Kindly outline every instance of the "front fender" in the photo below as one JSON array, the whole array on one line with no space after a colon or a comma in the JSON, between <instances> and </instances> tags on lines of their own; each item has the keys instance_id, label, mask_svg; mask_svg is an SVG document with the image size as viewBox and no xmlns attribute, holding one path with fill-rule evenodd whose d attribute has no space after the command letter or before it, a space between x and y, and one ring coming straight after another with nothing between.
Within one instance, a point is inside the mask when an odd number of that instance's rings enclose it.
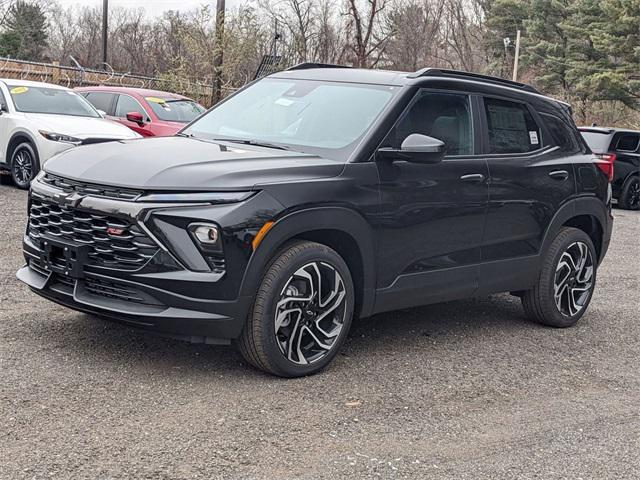
<instances>
[{"instance_id":1,"label":"front fender","mask_svg":"<svg viewBox=\"0 0 640 480\"><path fill-rule=\"evenodd\" d=\"M361 316L369 316L373 309L375 290L375 249L373 240L374 236L371 227L362 215L355 211L344 207L317 207L297 211L287 214L275 222L251 256L241 286L241 296L253 298L258 288L261 277L270 260L278 249L289 240L304 233L320 230L338 230L351 236L359 248L363 270L363 286L361 312Z\"/></svg>"}]
</instances>

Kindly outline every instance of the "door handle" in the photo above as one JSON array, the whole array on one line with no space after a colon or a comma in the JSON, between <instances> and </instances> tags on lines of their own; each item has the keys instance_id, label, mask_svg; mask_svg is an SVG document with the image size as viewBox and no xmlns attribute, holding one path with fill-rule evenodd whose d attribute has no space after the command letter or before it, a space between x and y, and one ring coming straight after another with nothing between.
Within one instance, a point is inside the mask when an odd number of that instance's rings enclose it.
<instances>
[{"instance_id":1,"label":"door handle","mask_svg":"<svg viewBox=\"0 0 640 480\"><path fill-rule=\"evenodd\" d=\"M484 181L485 177L483 174L468 174L460 177L460 180L471 183L479 183L483 181Z\"/></svg>"},{"instance_id":2,"label":"door handle","mask_svg":"<svg viewBox=\"0 0 640 480\"><path fill-rule=\"evenodd\" d=\"M548 175L552 178L563 181L567 179L569 175L569 173L565 170L557 170L549 173Z\"/></svg>"}]
</instances>

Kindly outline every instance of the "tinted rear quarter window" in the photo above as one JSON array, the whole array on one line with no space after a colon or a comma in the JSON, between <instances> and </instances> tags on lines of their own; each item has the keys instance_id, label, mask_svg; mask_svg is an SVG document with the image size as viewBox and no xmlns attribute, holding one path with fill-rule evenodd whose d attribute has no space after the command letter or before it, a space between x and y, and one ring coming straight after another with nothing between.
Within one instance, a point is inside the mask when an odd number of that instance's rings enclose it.
<instances>
[{"instance_id":1,"label":"tinted rear quarter window","mask_svg":"<svg viewBox=\"0 0 640 480\"><path fill-rule=\"evenodd\" d=\"M503 154L525 153L537 150L541 147L541 137L540 130L529 110L525 104L498 99L484 98L486 112L489 141L490 153Z\"/></svg>"},{"instance_id":2,"label":"tinted rear quarter window","mask_svg":"<svg viewBox=\"0 0 640 480\"><path fill-rule=\"evenodd\" d=\"M616 147L616 150L620 151L629 152L634 152L637 150L640 136L633 134L624 134L619 137Z\"/></svg>"},{"instance_id":3,"label":"tinted rear quarter window","mask_svg":"<svg viewBox=\"0 0 640 480\"><path fill-rule=\"evenodd\" d=\"M551 137L551 141L545 142L546 144L559 147L561 152L576 153L581 149L575 136L574 129L563 120L555 115L544 113L540 113L541 118L546 127Z\"/></svg>"}]
</instances>

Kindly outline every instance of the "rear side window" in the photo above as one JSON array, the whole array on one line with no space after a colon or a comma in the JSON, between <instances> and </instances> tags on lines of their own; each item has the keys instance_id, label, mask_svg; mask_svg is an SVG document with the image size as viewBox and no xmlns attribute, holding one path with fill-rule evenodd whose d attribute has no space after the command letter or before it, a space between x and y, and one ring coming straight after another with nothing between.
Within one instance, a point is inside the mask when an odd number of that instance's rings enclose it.
<instances>
[{"instance_id":1,"label":"rear side window","mask_svg":"<svg viewBox=\"0 0 640 480\"><path fill-rule=\"evenodd\" d=\"M484 98L487 121L490 153L501 154L513 154L530 152L541 148L541 136L539 128L528 109L526 105L498 99Z\"/></svg>"},{"instance_id":2,"label":"rear side window","mask_svg":"<svg viewBox=\"0 0 640 480\"><path fill-rule=\"evenodd\" d=\"M630 152L634 152L637 150L640 136L632 134L624 134L620 136L620 137L617 143L616 150L621 151Z\"/></svg>"},{"instance_id":3,"label":"rear side window","mask_svg":"<svg viewBox=\"0 0 640 480\"><path fill-rule=\"evenodd\" d=\"M416 133L433 137L445 142L447 149L447 155L468 155L473 154L473 140L470 105L468 95L431 92L423 90L417 93L409 107L400 118L383 143L384 146L389 146L397 149L409 135Z\"/></svg>"},{"instance_id":4,"label":"rear side window","mask_svg":"<svg viewBox=\"0 0 640 480\"><path fill-rule=\"evenodd\" d=\"M7 110L7 103L5 99L4 95L1 89L0 90L0 108Z\"/></svg>"},{"instance_id":5,"label":"rear side window","mask_svg":"<svg viewBox=\"0 0 640 480\"><path fill-rule=\"evenodd\" d=\"M568 125L567 122L552 114L540 113L540 115L551 137L552 143L548 142L552 145L559 147L561 152L576 153L580 151L580 147L576 139L573 128Z\"/></svg>"},{"instance_id":6,"label":"rear side window","mask_svg":"<svg viewBox=\"0 0 640 480\"><path fill-rule=\"evenodd\" d=\"M90 92L86 94L85 93L85 97L96 109L101 110L111 115L112 111L111 105L114 97L114 94L99 92Z\"/></svg>"}]
</instances>

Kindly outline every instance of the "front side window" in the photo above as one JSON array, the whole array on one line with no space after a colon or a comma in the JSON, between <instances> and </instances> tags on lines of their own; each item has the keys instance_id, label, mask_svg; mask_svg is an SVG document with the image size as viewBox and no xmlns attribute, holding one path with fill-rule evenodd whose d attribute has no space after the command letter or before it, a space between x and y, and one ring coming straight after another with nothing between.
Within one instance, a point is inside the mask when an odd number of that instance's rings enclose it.
<instances>
[{"instance_id":1,"label":"front side window","mask_svg":"<svg viewBox=\"0 0 640 480\"><path fill-rule=\"evenodd\" d=\"M126 118L127 113L136 112L141 114L145 118L147 117L146 113L141 106L136 100L131 97L127 95L119 95L116 107L115 113L115 117Z\"/></svg>"},{"instance_id":2,"label":"front side window","mask_svg":"<svg viewBox=\"0 0 640 480\"><path fill-rule=\"evenodd\" d=\"M427 91L420 91L412 101L408 109L404 112L383 143L384 147L399 149L403 141L411 134L423 134L445 142L447 155L468 155L473 154L473 141L471 115L468 96L464 95L433 92Z\"/></svg>"},{"instance_id":3,"label":"front side window","mask_svg":"<svg viewBox=\"0 0 640 480\"><path fill-rule=\"evenodd\" d=\"M487 121L490 153L499 154L514 154L531 152L541 148L542 142L540 131L526 105L499 99L484 98Z\"/></svg>"},{"instance_id":4,"label":"front side window","mask_svg":"<svg viewBox=\"0 0 640 480\"><path fill-rule=\"evenodd\" d=\"M61 115L88 117L101 117L96 110L85 98L73 91L60 88L52 88L14 85L9 87L10 94L16 109L21 112L28 113L54 114Z\"/></svg>"},{"instance_id":5,"label":"front side window","mask_svg":"<svg viewBox=\"0 0 640 480\"><path fill-rule=\"evenodd\" d=\"M346 160L357 144L399 89L391 86L290 79L265 78L248 87L217 106L193 123L183 133L207 139L225 139L248 140L273 144L299 151L321 155L329 159Z\"/></svg>"},{"instance_id":6,"label":"front side window","mask_svg":"<svg viewBox=\"0 0 640 480\"><path fill-rule=\"evenodd\" d=\"M620 151L629 152L634 152L638 149L639 138L637 135L631 134L624 134L620 136L617 145L616 150Z\"/></svg>"}]
</instances>

